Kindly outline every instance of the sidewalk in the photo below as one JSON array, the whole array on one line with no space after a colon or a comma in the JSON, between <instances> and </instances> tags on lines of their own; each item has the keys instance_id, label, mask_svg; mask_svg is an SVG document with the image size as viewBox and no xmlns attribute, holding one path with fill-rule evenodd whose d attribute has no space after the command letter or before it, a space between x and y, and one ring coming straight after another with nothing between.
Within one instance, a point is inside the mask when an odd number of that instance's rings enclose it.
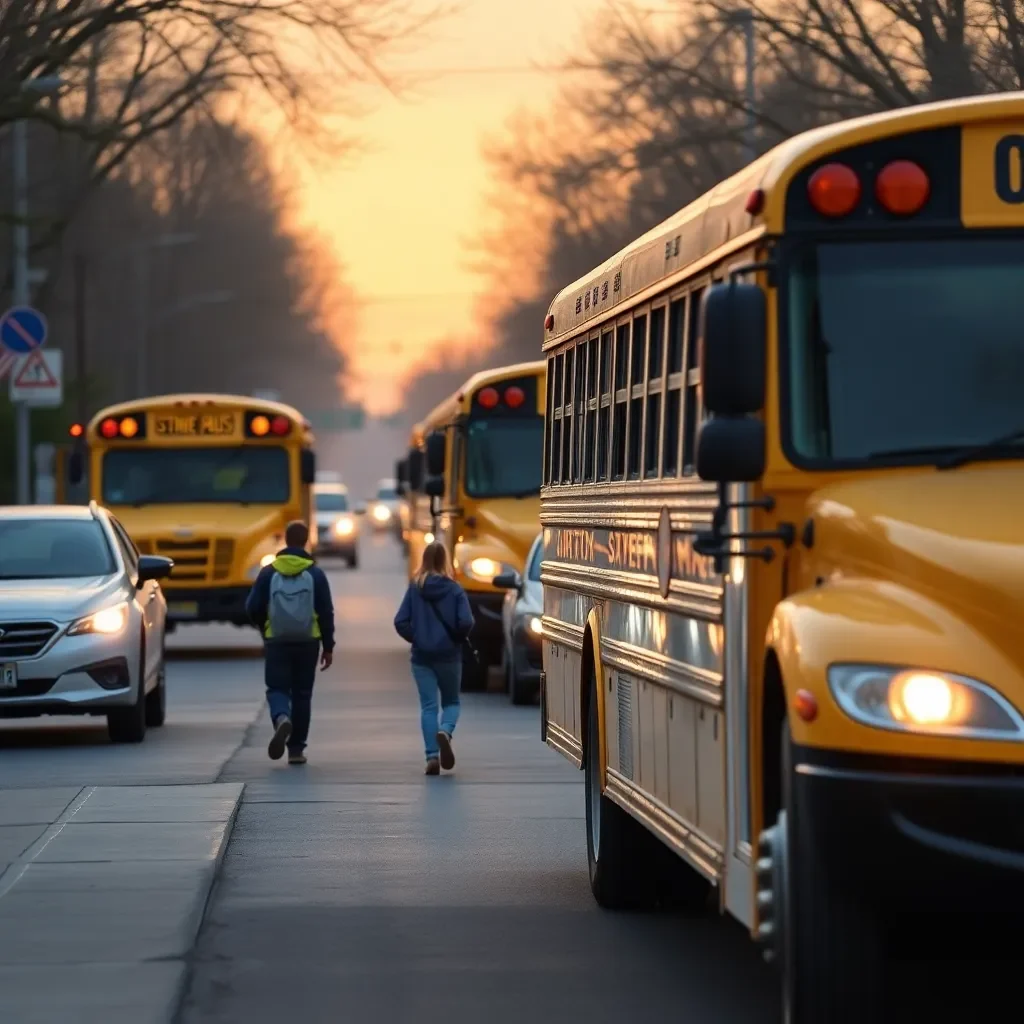
<instances>
[{"instance_id":1,"label":"sidewalk","mask_svg":"<svg viewBox=\"0 0 1024 1024\"><path fill-rule=\"evenodd\" d=\"M204 785L0 790L0 1021L27 1024L169 1024L177 1008L190 955L241 798L242 783Z\"/></svg>"}]
</instances>

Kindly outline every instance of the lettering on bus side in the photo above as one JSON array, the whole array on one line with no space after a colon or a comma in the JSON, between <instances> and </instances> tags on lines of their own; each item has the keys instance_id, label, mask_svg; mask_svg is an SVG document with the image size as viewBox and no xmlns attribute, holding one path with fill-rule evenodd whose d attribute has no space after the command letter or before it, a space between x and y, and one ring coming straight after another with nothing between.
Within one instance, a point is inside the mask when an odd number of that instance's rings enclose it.
<instances>
[{"instance_id":1,"label":"lettering on bus side","mask_svg":"<svg viewBox=\"0 0 1024 1024\"><path fill-rule=\"evenodd\" d=\"M550 527L545 530L544 555L546 560L581 566L640 573L658 577L658 534L654 531ZM720 579L714 571L712 560L696 553L693 547L693 536L676 532L672 537L671 553L672 577L690 582L717 583Z\"/></svg>"},{"instance_id":2,"label":"lettering on bus side","mask_svg":"<svg viewBox=\"0 0 1024 1024\"><path fill-rule=\"evenodd\" d=\"M237 429L235 413L205 413L201 414L152 414L154 428L153 433L158 436L174 437L199 436L212 436L217 437L235 434Z\"/></svg>"}]
</instances>

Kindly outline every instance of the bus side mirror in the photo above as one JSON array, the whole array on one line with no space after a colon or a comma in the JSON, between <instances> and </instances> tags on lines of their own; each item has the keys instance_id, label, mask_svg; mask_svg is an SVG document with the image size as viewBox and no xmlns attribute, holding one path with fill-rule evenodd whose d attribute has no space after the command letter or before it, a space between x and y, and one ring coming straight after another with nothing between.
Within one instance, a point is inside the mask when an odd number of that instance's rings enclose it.
<instances>
[{"instance_id":1,"label":"bus side mirror","mask_svg":"<svg viewBox=\"0 0 1024 1024\"><path fill-rule=\"evenodd\" d=\"M766 434L764 424L760 419L747 416L713 416L701 425L698 433L696 449L696 472L702 480L720 483L744 483L757 481L763 476L766 465Z\"/></svg>"},{"instance_id":2,"label":"bus side mirror","mask_svg":"<svg viewBox=\"0 0 1024 1024\"><path fill-rule=\"evenodd\" d=\"M301 453L300 470L302 483L307 485L316 482L316 459L315 454L312 450L304 449Z\"/></svg>"},{"instance_id":3,"label":"bus side mirror","mask_svg":"<svg viewBox=\"0 0 1024 1024\"><path fill-rule=\"evenodd\" d=\"M442 476L431 476L425 481L424 492L428 497L435 498L440 498L444 496L445 488L445 482Z\"/></svg>"},{"instance_id":4,"label":"bus side mirror","mask_svg":"<svg viewBox=\"0 0 1024 1024\"><path fill-rule=\"evenodd\" d=\"M755 284L732 281L712 286L704 297L701 314L700 381L704 407L711 416L743 416L759 412L765 406L766 386L766 358L767 306L763 290Z\"/></svg>"},{"instance_id":5,"label":"bus side mirror","mask_svg":"<svg viewBox=\"0 0 1024 1024\"><path fill-rule=\"evenodd\" d=\"M426 473L432 477L442 477L445 471L446 453L446 434L441 431L433 431L426 437Z\"/></svg>"},{"instance_id":6,"label":"bus side mirror","mask_svg":"<svg viewBox=\"0 0 1024 1024\"><path fill-rule=\"evenodd\" d=\"M80 448L76 447L69 452L67 460L67 479L69 484L73 486L77 486L82 482L84 475L84 455Z\"/></svg>"},{"instance_id":7,"label":"bus side mirror","mask_svg":"<svg viewBox=\"0 0 1024 1024\"><path fill-rule=\"evenodd\" d=\"M423 453L417 449L411 449L408 456L407 463L407 469L409 489L414 493L418 493L422 492L424 477Z\"/></svg>"}]
</instances>

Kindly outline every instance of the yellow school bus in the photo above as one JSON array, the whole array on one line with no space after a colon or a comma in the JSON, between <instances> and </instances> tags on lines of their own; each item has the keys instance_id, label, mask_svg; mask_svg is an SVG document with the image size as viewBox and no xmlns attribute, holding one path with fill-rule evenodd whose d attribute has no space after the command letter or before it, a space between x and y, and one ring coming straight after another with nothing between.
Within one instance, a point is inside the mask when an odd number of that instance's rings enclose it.
<instances>
[{"instance_id":1,"label":"yellow school bus","mask_svg":"<svg viewBox=\"0 0 1024 1024\"><path fill-rule=\"evenodd\" d=\"M70 462L72 482L87 476L91 498L114 511L141 552L171 556L176 564L171 577L162 583L167 599L169 624L200 622L247 623L243 606L254 578L284 542L284 526L295 518L308 522L315 547L315 516L311 514L311 486L315 477L314 437L307 419L297 410L281 403L238 396L207 394L185 394L150 397L109 407L96 414L84 430L84 446Z\"/></svg>"},{"instance_id":2,"label":"yellow school bus","mask_svg":"<svg viewBox=\"0 0 1024 1024\"><path fill-rule=\"evenodd\" d=\"M649 905L662 887L701 906L712 889L720 909L744 923L781 968L785 1019L792 1024L858 1024L879 1018L887 924L902 910L1018 909L1024 859L1024 629L1024 476L1020 384L1024 358L1020 277L1024 237L1024 93L909 108L832 125L787 140L557 295L543 325L549 384L542 497L544 612L543 732L545 741L585 771L587 846L592 892L602 906Z\"/></svg>"},{"instance_id":3,"label":"yellow school bus","mask_svg":"<svg viewBox=\"0 0 1024 1024\"><path fill-rule=\"evenodd\" d=\"M447 543L458 582L466 589L476 622L472 640L480 656L478 664L466 659L462 685L469 690L486 684L488 666L501 662L503 641L502 608L505 592L493 586L494 577L511 572L522 573L527 553L539 530L539 503L546 363L538 360L478 373L438 406L412 430L404 483L409 511L408 566L410 578L417 572L425 545L435 538Z\"/></svg>"}]
</instances>

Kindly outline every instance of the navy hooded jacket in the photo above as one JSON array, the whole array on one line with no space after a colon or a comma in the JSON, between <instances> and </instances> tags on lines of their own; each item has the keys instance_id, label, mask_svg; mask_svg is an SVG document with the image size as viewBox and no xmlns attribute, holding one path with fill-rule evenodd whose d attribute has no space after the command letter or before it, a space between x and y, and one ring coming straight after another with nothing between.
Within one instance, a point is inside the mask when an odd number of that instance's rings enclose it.
<instances>
[{"instance_id":1,"label":"navy hooded jacket","mask_svg":"<svg viewBox=\"0 0 1024 1024\"><path fill-rule=\"evenodd\" d=\"M333 652L335 644L335 628L333 603L328 580L324 572L305 549L296 547L284 547L277 555L274 561L260 570L244 606L248 615L267 640L271 640L268 617L271 580L275 572L291 576L308 570L312 578L314 589L314 610L315 618L312 639L320 639L325 652Z\"/></svg>"},{"instance_id":2,"label":"navy hooded jacket","mask_svg":"<svg viewBox=\"0 0 1024 1024\"><path fill-rule=\"evenodd\" d=\"M465 591L457 582L443 575L432 574L427 576L421 588L414 582L409 585L394 620L395 629L400 636L412 645L411 658L416 665L461 660L463 642L469 636L474 620ZM438 618L438 613L448 625L447 631ZM454 641L448 630L454 635Z\"/></svg>"}]
</instances>

